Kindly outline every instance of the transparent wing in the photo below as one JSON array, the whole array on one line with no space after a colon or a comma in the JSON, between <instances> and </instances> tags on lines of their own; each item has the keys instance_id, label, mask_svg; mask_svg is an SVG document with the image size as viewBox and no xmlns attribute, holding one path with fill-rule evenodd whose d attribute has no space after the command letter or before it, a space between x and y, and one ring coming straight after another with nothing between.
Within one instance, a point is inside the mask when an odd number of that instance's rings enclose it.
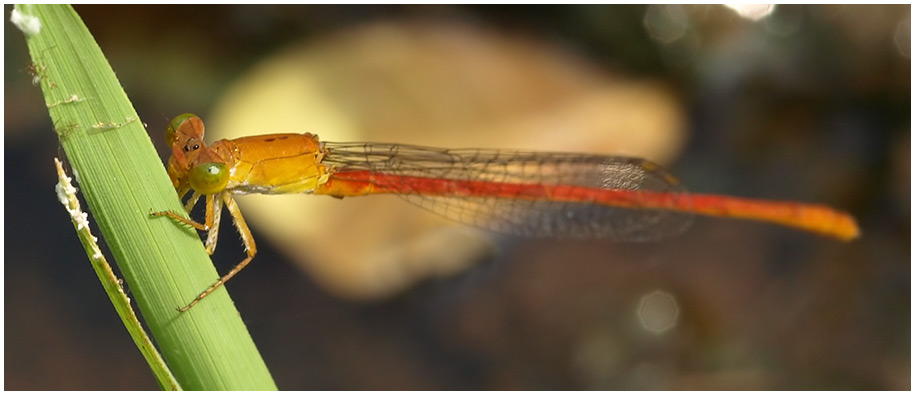
<instances>
[{"instance_id":1,"label":"transparent wing","mask_svg":"<svg viewBox=\"0 0 915 395\"><path fill-rule=\"evenodd\" d=\"M372 174L371 181L385 193L394 193L414 204L455 221L509 234L550 237L603 237L618 240L654 240L681 232L691 223L692 215L682 208L690 205L688 193L674 177L657 165L644 159L612 156L483 149L443 149L409 145L374 143L328 143L324 163L330 165L335 178L344 179L350 174Z\"/></svg>"}]
</instances>

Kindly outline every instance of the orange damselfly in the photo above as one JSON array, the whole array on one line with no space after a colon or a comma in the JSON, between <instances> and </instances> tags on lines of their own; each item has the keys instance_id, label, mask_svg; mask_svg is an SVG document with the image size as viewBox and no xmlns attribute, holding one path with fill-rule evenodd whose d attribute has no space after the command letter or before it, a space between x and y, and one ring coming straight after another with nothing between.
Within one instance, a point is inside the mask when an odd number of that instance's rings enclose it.
<instances>
[{"instance_id":1,"label":"orange damselfly","mask_svg":"<svg viewBox=\"0 0 915 395\"><path fill-rule=\"evenodd\" d=\"M253 238L233 195L302 193L328 195L339 198L377 194L395 194L415 204L456 221L504 233L532 236L602 237L617 240L654 240L686 230L694 214L765 221L845 240L855 239L860 232L852 216L822 205L758 200L712 195L689 194L675 177L655 163L642 159L617 156L482 149L446 149L397 144L320 142L313 134L273 134L218 141L208 146L203 142L204 128L202 120L193 114L183 114L170 121L165 137L172 151L167 171L181 198L192 192L184 208L189 213L203 195L206 200L206 219L203 224L171 211L152 212L153 216L166 216L207 232L206 249L211 255L215 249L223 203L233 216L248 256L179 311L186 311L242 270L258 252Z\"/></svg>"}]
</instances>

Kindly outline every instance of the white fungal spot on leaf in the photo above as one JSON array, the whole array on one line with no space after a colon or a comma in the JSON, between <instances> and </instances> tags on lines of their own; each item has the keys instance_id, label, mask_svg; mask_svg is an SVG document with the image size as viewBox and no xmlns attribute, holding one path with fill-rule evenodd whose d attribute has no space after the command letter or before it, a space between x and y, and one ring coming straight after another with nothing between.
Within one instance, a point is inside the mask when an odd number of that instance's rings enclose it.
<instances>
[{"instance_id":1,"label":"white fungal spot on leaf","mask_svg":"<svg viewBox=\"0 0 915 395\"><path fill-rule=\"evenodd\" d=\"M28 37L34 36L40 32L41 26L40 20L35 16L23 14L16 9L13 9L10 17L10 21Z\"/></svg>"}]
</instances>

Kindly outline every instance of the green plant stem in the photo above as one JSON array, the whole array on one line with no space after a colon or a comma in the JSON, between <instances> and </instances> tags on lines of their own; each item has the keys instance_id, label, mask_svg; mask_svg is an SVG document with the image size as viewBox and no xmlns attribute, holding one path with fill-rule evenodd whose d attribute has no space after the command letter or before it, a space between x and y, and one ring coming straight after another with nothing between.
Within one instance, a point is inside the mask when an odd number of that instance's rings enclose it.
<instances>
[{"instance_id":1,"label":"green plant stem","mask_svg":"<svg viewBox=\"0 0 915 395\"><path fill-rule=\"evenodd\" d=\"M129 299L120 283L96 242L96 238L91 233L87 214L82 211L76 194L76 190L71 183L71 178L66 175L61 162L55 157L55 163L58 175L58 183L56 189L60 201L70 215L78 236L88 256L93 267L112 303L134 342L143 355L154 374L161 388L168 389L180 390L181 388L161 356L155 348L131 306Z\"/></svg>"},{"instance_id":2,"label":"green plant stem","mask_svg":"<svg viewBox=\"0 0 915 395\"><path fill-rule=\"evenodd\" d=\"M26 36L36 83L40 85L55 130L102 236L108 245L165 360L182 388L194 390L276 389L271 377L224 286L185 314L175 309L183 306L218 278L197 234L165 218L150 218L150 210L182 211L182 207L144 127L98 46L72 7L64 5L17 5L19 21L35 17L40 24L17 24Z\"/></svg>"}]
</instances>

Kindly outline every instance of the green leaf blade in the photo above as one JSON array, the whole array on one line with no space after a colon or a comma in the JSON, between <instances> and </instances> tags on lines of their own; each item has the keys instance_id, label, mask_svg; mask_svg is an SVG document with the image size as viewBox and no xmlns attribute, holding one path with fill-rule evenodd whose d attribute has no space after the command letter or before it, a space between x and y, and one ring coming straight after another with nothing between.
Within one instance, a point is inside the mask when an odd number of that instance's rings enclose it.
<instances>
[{"instance_id":1,"label":"green leaf blade","mask_svg":"<svg viewBox=\"0 0 915 395\"><path fill-rule=\"evenodd\" d=\"M35 71L53 124L91 212L122 273L166 361L183 389L276 389L271 377L224 287L184 314L176 311L218 278L196 232L165 218L150 218L149 210L183 210L161 162L140 120L95 41L71 7L62 5L19 5L16 10L26 16L39 18L41 29L26 36Z\"/></svg>"}]
</instances>

